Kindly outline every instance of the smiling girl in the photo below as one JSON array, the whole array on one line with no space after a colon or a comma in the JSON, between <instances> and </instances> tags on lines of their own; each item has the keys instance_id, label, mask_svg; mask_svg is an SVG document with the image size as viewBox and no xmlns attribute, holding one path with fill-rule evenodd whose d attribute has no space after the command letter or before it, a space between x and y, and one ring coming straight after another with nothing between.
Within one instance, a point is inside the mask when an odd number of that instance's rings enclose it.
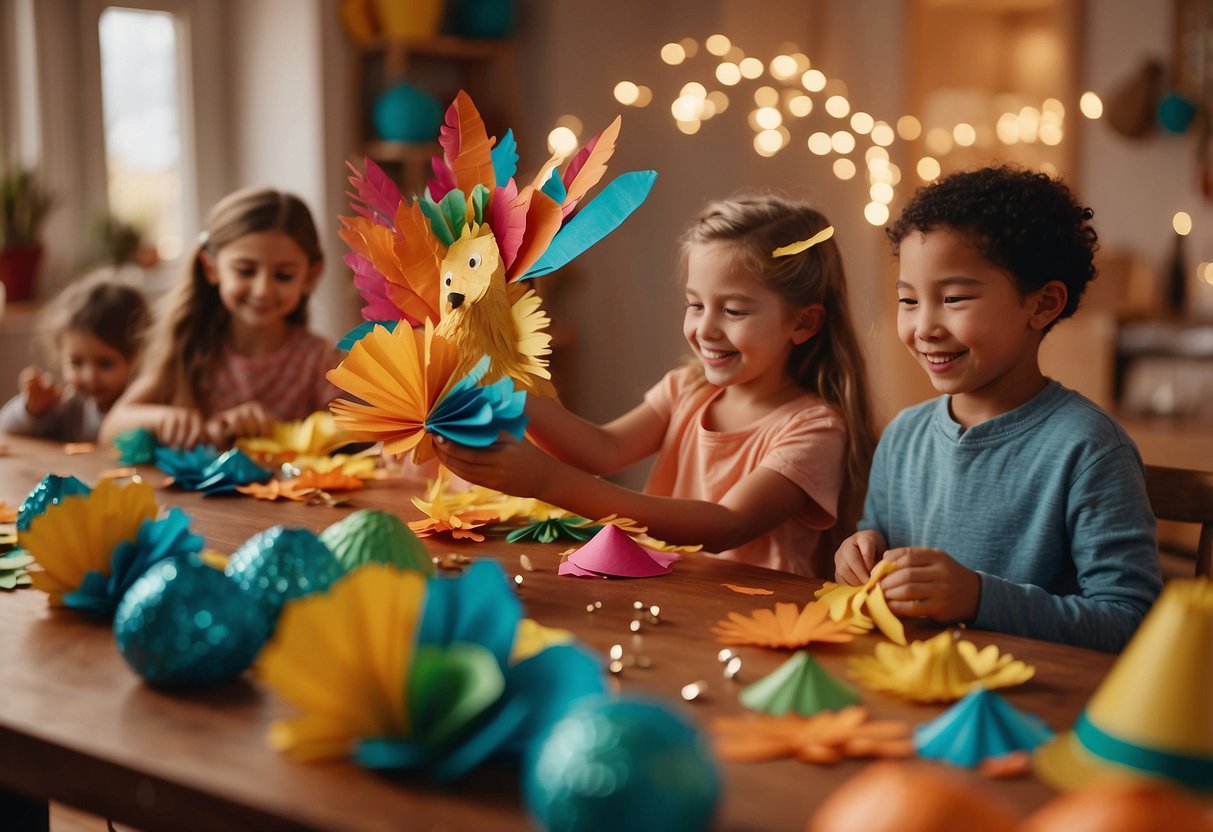
<instances>
[{"instance_id":1,"label":"smiling girl","mask_svg":"<svg viewBox=\"0 0 1213 832\"><path fill-rule=\"evenodd\" d=\"M834 545L828 529L853 529L875 440L869 417L864 362L850 322L842 262L827 219L811 207L771 195L751 195L710 204L683 238L687 302L682 331L697 361L668 373L633 410L603 426L575 416L552 399L528 396L529 442L504 441L486 451L440 442L439 457L462 478L519 496L533 496L593 520L613 513L639 520L653 536L677 544L697 544L722 557L811 576L829 576ZM599 478L655 453L657 457L643 494Z\"/></svg>"},{"instance_id":2,"label":"smiling girl","mask_svg":"<svg viewBox=\"0 0 1213 832\"><path fill-rule=\"evenodd\" d=\"M340 392L325 380L325 372L340 361L334 347L307 330L307 303L324 266L314 222L305 204L296 196L265 188L235 192L215 206L181 283L171 297L151 345L152 363L115 406L101 428L102 441L135 427L149 428L164 444L191 446L201 442L226 443L238 437L264 434L273 420L300 419L324 407Z\"/></svg>"}]
</instances>

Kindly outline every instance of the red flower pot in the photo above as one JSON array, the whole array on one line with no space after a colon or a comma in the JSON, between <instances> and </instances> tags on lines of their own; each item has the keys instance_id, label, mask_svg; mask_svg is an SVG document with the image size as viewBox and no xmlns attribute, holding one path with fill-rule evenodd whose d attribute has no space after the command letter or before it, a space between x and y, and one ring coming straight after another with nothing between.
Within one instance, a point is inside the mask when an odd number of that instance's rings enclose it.
<instances>
[{"instance_id":1,"label":"red flower pot","mask_svg":"<svg viewBox=\"0 0 1213 832\"><path fill-rule=\"evenodd\" d=\"M42 245L37 244L29 246L21 246L0 250L0 282L4 285L7 299L11 301L24 300L32 296L37 271L43 251Z\"/></svg>"}]
</instances>

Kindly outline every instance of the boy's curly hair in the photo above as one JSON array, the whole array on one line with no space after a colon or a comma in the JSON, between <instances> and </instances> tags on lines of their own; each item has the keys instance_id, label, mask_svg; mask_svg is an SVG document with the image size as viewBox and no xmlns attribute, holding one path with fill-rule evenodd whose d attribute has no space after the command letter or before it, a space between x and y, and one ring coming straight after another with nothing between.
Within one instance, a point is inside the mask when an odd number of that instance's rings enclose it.
<instances>
[{"instance_id":1,"label":"boy's curly hair","mask_svg":"<svg viewBox=\"0 0 1213 832\"><path fill-rule=\"evenodd\" d=\"M1053 324L1074 314L1085 289L1097 272L1093 259L1098 246L1097 235L1090 222L1094 211L1080 204L1066 183L1047 175L1010 166L997 166L952 174L919 189L894 223L885 229L896 257L902 241L914 231L925 233L937 228L950 228L967 236L985 259L1010 273L1022 296L1040 288L1053 279L1063 281L1068 291L1067 303Z\"/></svg>"}]
</instances>

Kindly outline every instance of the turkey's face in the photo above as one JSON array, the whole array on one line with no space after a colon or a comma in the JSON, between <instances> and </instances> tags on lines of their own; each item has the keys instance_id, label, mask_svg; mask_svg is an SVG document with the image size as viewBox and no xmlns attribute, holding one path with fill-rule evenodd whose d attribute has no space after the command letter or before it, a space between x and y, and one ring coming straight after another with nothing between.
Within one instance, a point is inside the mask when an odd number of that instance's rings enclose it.
<instances>
[{"instance_id":1,"label":"turkey's face","mask_svg":"<svg viewBox=\"0 0 1213 832\"><path fill-rule=\"evenodd\" d=\"M504 278L504 272L495 238L490 233L476 238L463 237L452 244L440 266L442 310L443 317L460 308L473 305L483 298L498 273Z\"/></svg>"}]
</instances>

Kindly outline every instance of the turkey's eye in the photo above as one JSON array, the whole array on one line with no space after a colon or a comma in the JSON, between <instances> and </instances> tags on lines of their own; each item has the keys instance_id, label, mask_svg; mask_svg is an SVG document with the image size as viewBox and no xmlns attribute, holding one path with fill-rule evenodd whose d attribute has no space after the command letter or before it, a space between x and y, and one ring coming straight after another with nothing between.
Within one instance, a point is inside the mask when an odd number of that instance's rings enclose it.
<instances>
[{"instance_id":1,"label":"turkey's eye","mask_svg":"<svg viewBox=\"0 0 1213 832\"><path fill-rule=\"evenodd\" d=\"M450 286L452 282L452 278L448 275L445 279L445 284L446 286Z\"/></svg>"},{"instance_id":2,"label":"turkey's eye","mask_svg":"<svg viewBox=\"0 0 1213 832\"><path fill-rule=\"evenodd\" d=\"M476 269L482 264L482 255L478 253L474 253L469 256L468 263L469 268Z\"/></svg>"}]
</instances>

